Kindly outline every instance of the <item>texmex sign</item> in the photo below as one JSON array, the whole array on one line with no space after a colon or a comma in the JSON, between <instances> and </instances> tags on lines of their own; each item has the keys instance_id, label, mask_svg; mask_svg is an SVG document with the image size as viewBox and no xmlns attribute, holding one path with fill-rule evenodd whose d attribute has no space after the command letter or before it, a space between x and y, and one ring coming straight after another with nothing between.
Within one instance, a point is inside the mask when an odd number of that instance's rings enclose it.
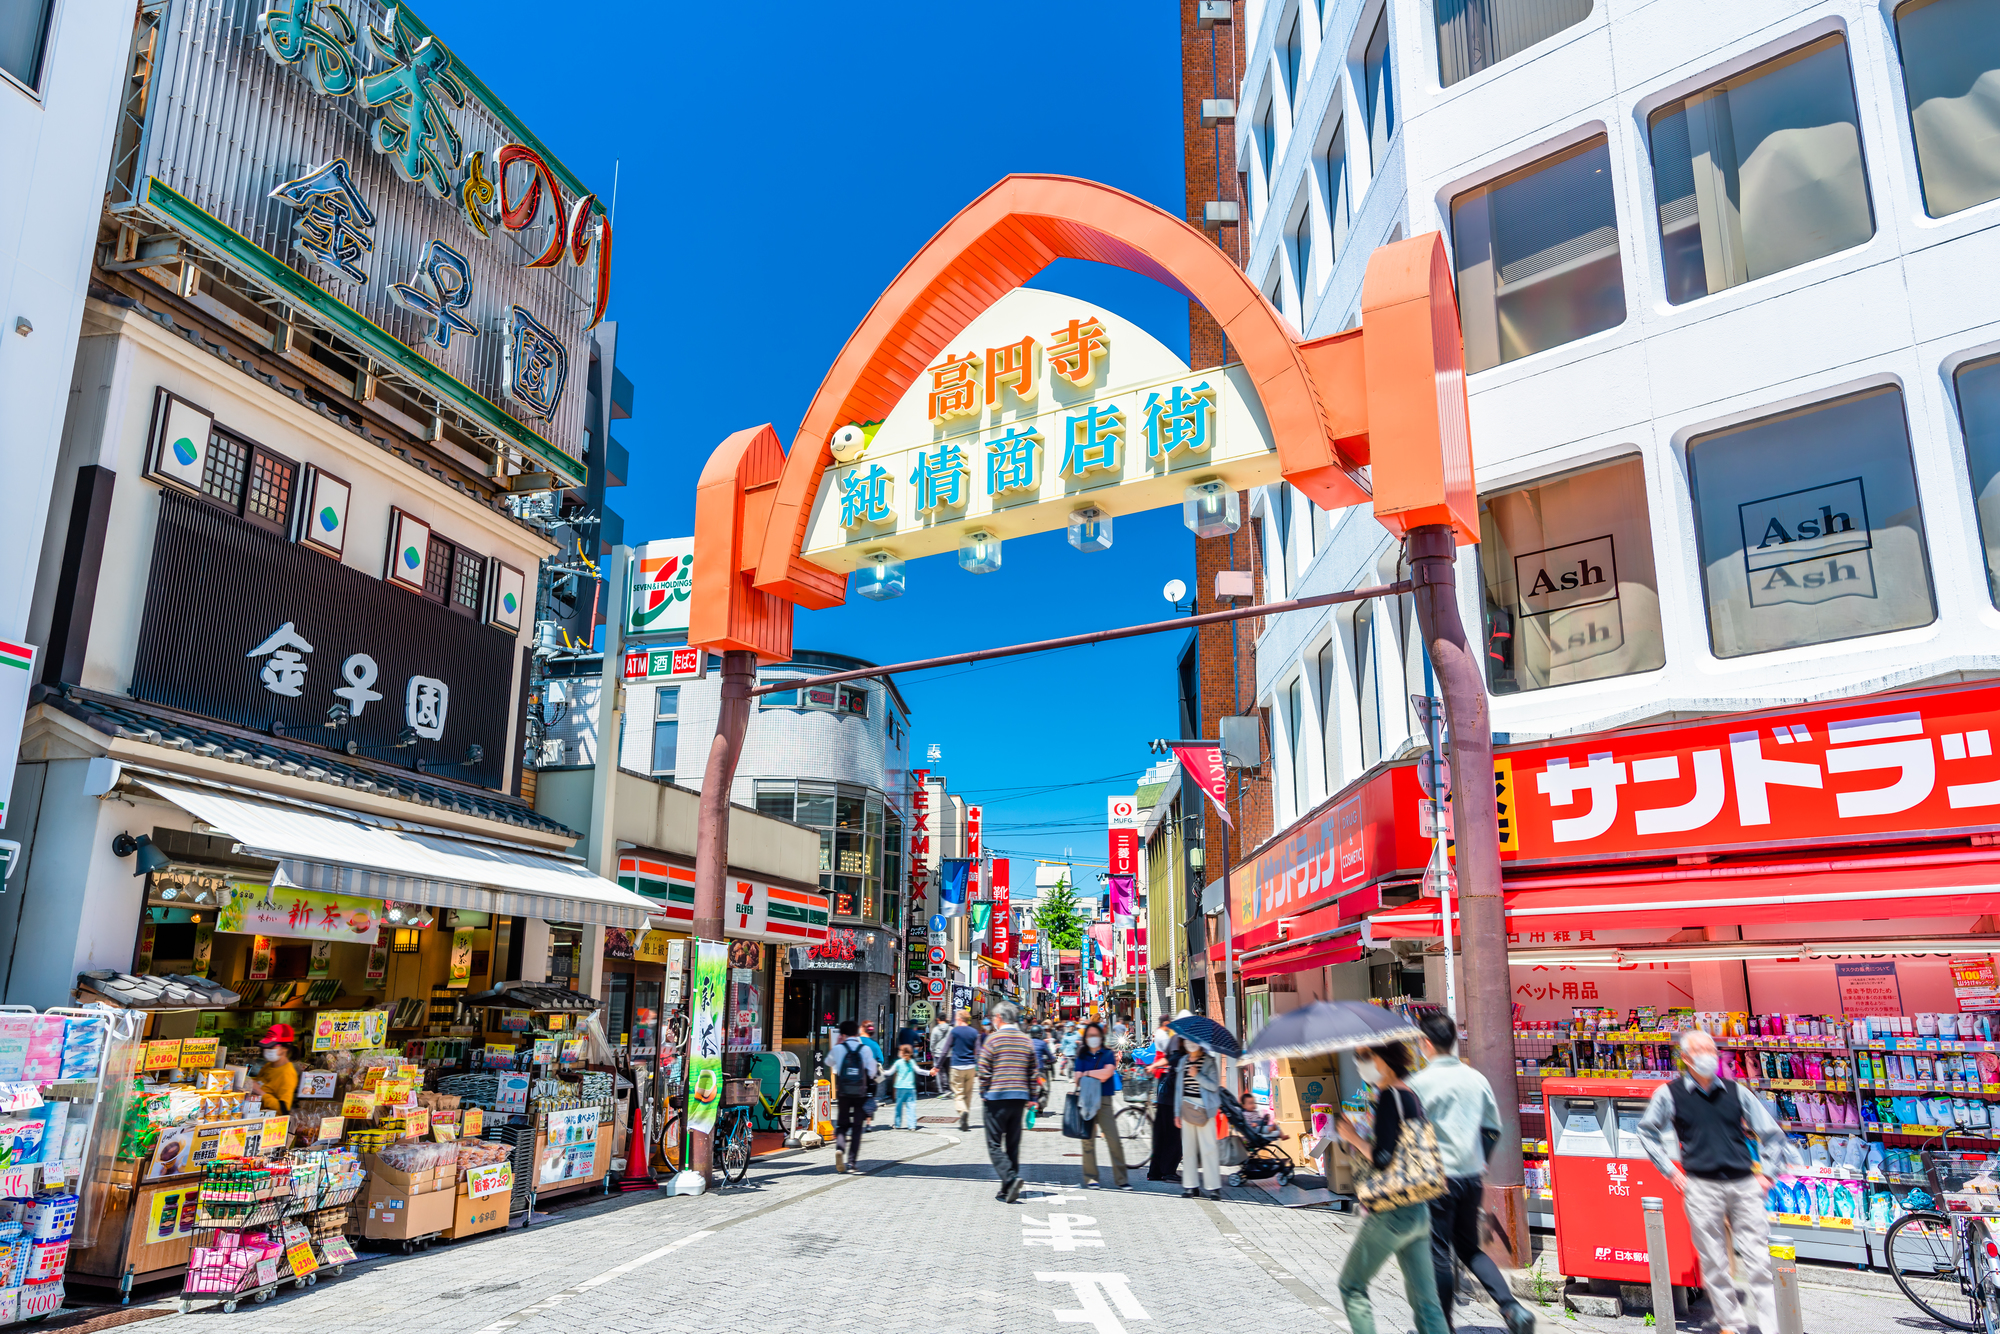
<instances>
[{"instance_id":1,"label":"texmex sign","mask_svg":"<svg viewBox=\"0 0 2000 1334\"><path fill-rule=\"evenodd\" d=\"M2000 760L1993 735L2000 730L2000 684L1878 695L1726 716L1702 722L1590 735L1544 745L1504 748L1494 760L1503 865L1518 866L1649 860L1694 854L1951 837L2000 829ZM1268 843L1231 873L1238 934L1334 903L1394 874L1416 876L1429 858L1429 843L1418 835L1414 765L1405 763L1371 774ZM1364 893L1338 915L1344 918L1375 907Z\"/></svg>"}]
</instances>

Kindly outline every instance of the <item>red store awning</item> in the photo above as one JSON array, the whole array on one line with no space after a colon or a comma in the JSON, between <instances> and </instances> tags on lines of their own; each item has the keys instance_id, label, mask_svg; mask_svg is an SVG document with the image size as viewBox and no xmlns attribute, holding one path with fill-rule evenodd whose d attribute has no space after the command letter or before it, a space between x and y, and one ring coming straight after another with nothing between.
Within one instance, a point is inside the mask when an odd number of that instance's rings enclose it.
<instances>
[{"instance_id":1,"label":"red store awning","mask_svg":"<svg viewBox=\"0 0 2000 1334\"><path fill-rule=\"evenodd\" d=\"M1279 974L1287 974L1335 964L1357 961L1366 950L1359 925L1338 935L1320 940L1311 940L1244 960L1239 969L1240 977L1249 980Z\"/></svg>"},{"instance_id":2,"label":"red store awning","mask_svg":"<svg viewBox=\"0 0 2000 1334\"><path fill-rule=\"evenodd\" d=\"M1782 861L1756 865L1672 868L1659 871L1509 880L1505 898L1509 931L1523 931L1551 924L1680 929L1699 926L1785 926L1807 931L1820 923L1973 916L2000 912L2000 854L1979 849L1960 853ZM1431 896L1379 911L1369 918L1372 939L1438 936L1441 901Z\"/></svg>"}]
</instances>

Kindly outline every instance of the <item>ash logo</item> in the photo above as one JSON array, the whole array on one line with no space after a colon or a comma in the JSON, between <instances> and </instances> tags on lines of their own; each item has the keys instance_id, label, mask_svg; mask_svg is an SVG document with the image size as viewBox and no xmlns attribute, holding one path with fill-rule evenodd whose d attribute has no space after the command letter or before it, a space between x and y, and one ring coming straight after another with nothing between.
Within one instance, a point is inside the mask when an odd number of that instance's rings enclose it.
<instances>
[{"instance_id":1,"label":"ash logo","mask_svg":"<svg viewBox=\"0 0 2000 1334\"><path fill-rule=\"evenodd\" d=\"M1515 573L1524 632L1543 639L1551 667L1565 666L1621 649L1624 645L1614 538L1607 534L1515 557Z\"/></svg>"},{"instance_id":2,"label":"ash logo","mask_svg":"<svg viewBox=\"0 0 2000 1334\"><path fill-rule=\"evenodd\" d=\"M1740 504L1738 510L1751 605L1790 603L1817 604L1842 596L1876 596L1872 565L1872 536L1862 478L1858 477Z\"/></svg>"}]
</instances>

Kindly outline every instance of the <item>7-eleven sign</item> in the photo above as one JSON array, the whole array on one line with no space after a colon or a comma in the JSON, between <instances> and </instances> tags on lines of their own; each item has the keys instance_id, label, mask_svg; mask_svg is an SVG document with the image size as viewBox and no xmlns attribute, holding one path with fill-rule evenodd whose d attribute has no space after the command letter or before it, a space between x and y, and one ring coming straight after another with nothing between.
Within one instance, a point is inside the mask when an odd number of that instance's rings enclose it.
<instances>
[{"instance_id":1,"label":"7-eleven sign","mask_svg":"<svg viewBox=\"0 0 2000 1334\"><path fill-rule=\"evenodd\" d=\"M34 680L37 651L36 646L0 641L0 828L5 826L8 798L11 793L30 688Z\"/></svg>"},{"instance_id":2,"label":"7-eleven sign","mask_svg":"<svg viewBox=\"0 0 2000 1334\"><path fill-rule=\"evenodd\" d=\"M651 542L633 549L624 634L628 636L640 636L689 627L693 547L692 537Z\"/></svg>"}]
</instances>

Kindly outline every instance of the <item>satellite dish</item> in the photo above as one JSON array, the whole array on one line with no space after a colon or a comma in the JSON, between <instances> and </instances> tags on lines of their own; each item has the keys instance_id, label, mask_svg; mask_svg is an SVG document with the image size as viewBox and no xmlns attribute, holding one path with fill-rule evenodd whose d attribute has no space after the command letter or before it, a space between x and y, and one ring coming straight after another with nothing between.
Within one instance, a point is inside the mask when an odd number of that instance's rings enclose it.
<instances>
[{"instance_id":1,"label":"satellite dish","mask_svg":"<svg viewBox=\"0 0 2000 1334\"><path fill-rule=\"evenodd\" d=\"M1163 589L1163 598L1172 603L1178 603L1186 594L1187 589L1185 583L1177 578L1168 582Z\"/></svg>"}]
</instances>

